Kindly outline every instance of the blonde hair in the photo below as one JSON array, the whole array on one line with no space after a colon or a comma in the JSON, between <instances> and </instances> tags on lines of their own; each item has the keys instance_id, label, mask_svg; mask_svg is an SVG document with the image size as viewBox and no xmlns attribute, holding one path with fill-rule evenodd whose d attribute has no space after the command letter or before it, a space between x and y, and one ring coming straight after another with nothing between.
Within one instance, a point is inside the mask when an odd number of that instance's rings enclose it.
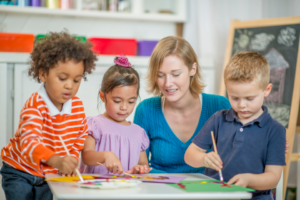
<instances>
[{"instance_id":1,"label":"blonde hair","mask_svg":"<svg viewBox=\"0 0 300 200\"><path fill-rule=\"evenodd\" d=\"M179 57L184 63L190 71L192 68L195 62L197 66L196 68L196 72L194 76L190 77L190 87L189 85L190 90L193 95L199 95L203 90L205 86L202 81L202 78L200 72L200 67L197 58L196 54L191 46L185 39L178 37L172 36L164 38L158 42L151 56L150 61L147 78L148 80L148 92L156 95L160 95L160 91L157 84L157 80L158 72L160 67L163 62L164 58L170 55L175 55Z\"/></svg>"},{"instance_id":2,"label":"blonde hair","mask_svg":"<svg viewBox=\"0 0 300 200\"><path fill-rule=\"evenodd\" d=\"M226 81L241 82L250 82L254 80L258 81L259 86L263 89L265 89L269 83L270 79L270 68L268 63L265 57L262 55L256 52L243 52L235 54L232 58L231 58L224 71L224 79L226 84Z\"/></svg>"}]
</instances>

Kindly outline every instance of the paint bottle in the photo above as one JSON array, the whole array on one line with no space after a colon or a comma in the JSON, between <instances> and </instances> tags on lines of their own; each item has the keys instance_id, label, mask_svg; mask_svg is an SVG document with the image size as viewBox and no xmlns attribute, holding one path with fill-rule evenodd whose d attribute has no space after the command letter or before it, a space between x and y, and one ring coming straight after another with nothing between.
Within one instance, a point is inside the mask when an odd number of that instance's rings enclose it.
<instances>
[{"instance_id":1,"label":"paint bottle","mask_svg":"<svg viewBox=\"0 0 300 200\"><path fill-rule=\"evenodd\" d=\"M47 7L51 9L54 9L59 8L58 0L47 0Z\"/></svg>"},{"instance_id":2,"label":"paint bottle","mask_svg":"<svg viewBox=\"0 0 300 200\"><path fill-rule=\"evenodd\" d=\"M28 6L30 6L30 0L18 0L18 4L17 5L21 7Z\"/></svg>"},{"instance_id":3,"label":"paint bottle","mask_svg":"<svg viewBox=\"0 0 300 200\"><path fill-rule=\"evenodd\" d=\"M65 9L66 10L71 8L72 6L71 5L71 1L69 0L60 0L60 7L61 9Z\"/></svg>"},{"instance_id":4,"label":"paint bottle","mask_svg":"<svg viewBox=\"0 0 300 200\"><path fill-rule=\"evenodd\" d=\"M31 6L34 7L40 7L41 5L41 0L31 0Z\"/></svg>"}]
</instances>

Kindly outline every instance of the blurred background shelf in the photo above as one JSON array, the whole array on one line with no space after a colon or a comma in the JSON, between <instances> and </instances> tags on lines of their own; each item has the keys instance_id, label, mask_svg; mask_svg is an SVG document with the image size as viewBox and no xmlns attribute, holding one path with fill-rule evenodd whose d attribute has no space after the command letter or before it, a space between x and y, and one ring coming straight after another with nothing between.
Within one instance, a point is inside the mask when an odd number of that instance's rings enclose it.
<instances>
[{"instance_id":1,"label":"blurred background shelf","mask_svg":"<svg viewBox=\"0 0 300 200\"><path fill-rule=\"evenodd\" d=\"M0 13L3 14L7 13L18 14L42 15L52 15L57 16L74 17L79 18L84 17L106 19L130 20L147 21L158 21L167 22L182 23L186 21L185 14L175 14L153 13L145 13L139 12L141 13L127 12L129 13L121 12L106 11L94 10L81 10L71 9L67 10L59 9L50 9L46 7L25 7L13 6L15 5L10 6L0 5Z\"/></svg>"}]
</instances>

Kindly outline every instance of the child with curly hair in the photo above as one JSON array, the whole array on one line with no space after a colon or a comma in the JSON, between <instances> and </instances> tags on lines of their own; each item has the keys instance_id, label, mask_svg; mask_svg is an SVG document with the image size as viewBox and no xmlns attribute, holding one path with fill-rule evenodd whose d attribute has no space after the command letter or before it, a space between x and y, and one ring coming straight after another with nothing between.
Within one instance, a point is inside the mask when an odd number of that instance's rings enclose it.
<instances>
[{"instance_id":1,"label":"child with curly hair","mask_svg":"<svg viewBox=\"0 0 300 200\"><path fill-rule=\"evenodd\" d=\"M71 36L66 32L59 33L50 33L43 41L36 44L31 54L31 59L29 73L38 83L43 82L41 88L30 97L26 102L20 114L19 126L13 138L10 139L10 143L2 149L1 154L3 161L3 167L1 168L2 182L2 186L7 200L36 199L53 199L52 194L44 178L46 173L59 173L63 175L74 175L78 164L79 154L83 147L84 142L87 136L87 125L85 117L83 104L79 98L75 96L81 83L81 78L86 79L86 73L90 74L95 67L96 57L90 49L91 43L81 43ZM68 156L59 138L60 135L63 139L71 156Z\"/></svg>"},{"instance_id":2,"label":"child with curly hair","mask_svg":"<svg viewBox=\"0 0 300 200\"><path fill-rule=\"evenodd\" d=\"M131 67L131 64L126 57L121 55L114 60L115 65L111 66L106 72L103 77L101 87L99 91L99 97L105 104L105 112L99 116L87 117L88 129L88 136L85 142L83 151L82 152L82 161L80 168L83 173L93 173L102 174L109 173L120 174L124 171L134 174L139 173L147 173L152 169L149 168L147 156L145 151L149 145L149 140L143 128L133 123L125 120L133 112L133 110L139 95L140 81L139 75L135 69ZM103 167L101 163L106 163Z\"/></svg>"}]
</instances>

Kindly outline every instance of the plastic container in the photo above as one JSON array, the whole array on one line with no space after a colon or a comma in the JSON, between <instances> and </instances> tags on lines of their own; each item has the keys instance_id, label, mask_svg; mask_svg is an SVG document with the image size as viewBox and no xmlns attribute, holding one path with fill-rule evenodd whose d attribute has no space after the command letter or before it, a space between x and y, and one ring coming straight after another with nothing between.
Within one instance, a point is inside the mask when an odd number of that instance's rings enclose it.
<instances>
[{"instance_id":1,"label":"plastic container","mask_svg":"<svg viewBox=\"0 0 300 200\"><path fill-rule=\"evenodd\" d=\"M138 55L141 56L151 56L152 53L155 47L158 42L159 41L155 41L141 40L143 41L138 41Z\"/></svg>"},{"instance_id":2,"label":"plastic container","mask_svg":"<svg viewBox=\"0 0 300 200\"><path fill-rule=\"evenodd\" d=\"M36 35L35 40L35 42L39 42L42 38L46 37L48 35L42 34L38 34L40 35ZM85 43L87 41L86 37L82 36L72 36L77 38L76 39L83 43Z\"/></svg>"},{"instance_id":3,"label":"plastic container","mask_svg":"<svg viewBox=\"0 0 300 200\"><path fill-rule=\"evenodd\" d=\"M73 8L72 7L71 0L60 0L60 8L66 10Z\"/></svg>"},{"instance_id":4,"label":"plastic container","mask_svg":"<svg viewBox=\"0 0 300 200\"><path fill-rule=\"evenodd\" d=\"M32 34L27 34L9 33L0 33L0 52L25 52L29 53L32 51L34 43L34 35Z\"/></svg>"},{"instance_id":5,"label":"plastic container","mask_svg":"<svg viewBox=\"0 0 300 200\"><path fill-rule=\"evenodd\" d=\"M93 46L92 50L96 53L104 55L119 55L122 53L125 55L129 56L130 55L135 56L137 51L137 41L134 39L130 39L110 38L88 38L88 40L92 42Z\"/></svg>"}]
</instances>

